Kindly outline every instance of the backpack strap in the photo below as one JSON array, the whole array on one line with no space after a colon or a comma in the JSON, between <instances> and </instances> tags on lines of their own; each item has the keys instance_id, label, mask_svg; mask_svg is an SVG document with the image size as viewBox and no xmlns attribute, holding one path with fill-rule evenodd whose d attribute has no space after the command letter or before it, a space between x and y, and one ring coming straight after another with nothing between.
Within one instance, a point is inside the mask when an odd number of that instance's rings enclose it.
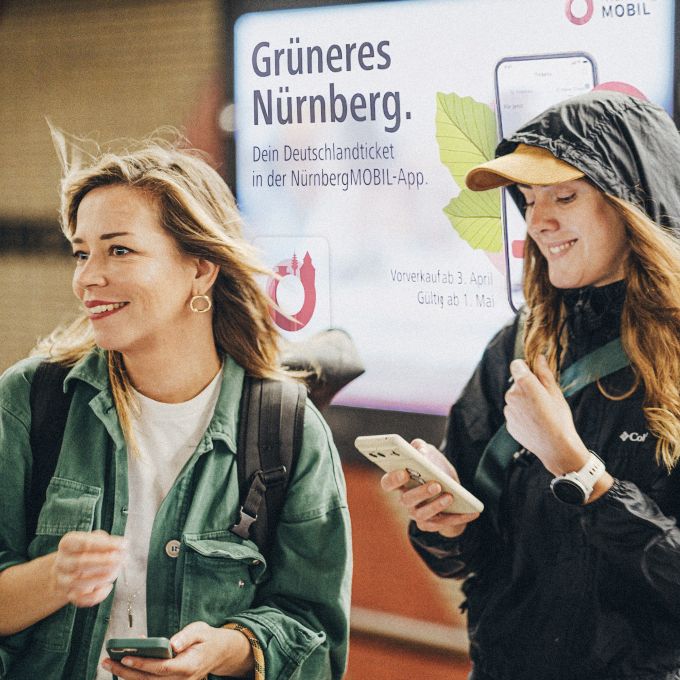
<instances>
[{"instance_id":1,"label":"backpack strap","mask_svg":"<svg viewBox=\"0 0 680 680\"><path fill-rule=\"evenodd\" d=\"M237 466L241 499L240 520L229 529L242 538L253 540L264 555L268 552L285 498L289 478L301 449L306 393L306 389L301 383L257 378L245 376L240 408L239 437L237 448Z\"/></svg>"},{"instance_id":2,"label":"backpack strap","mask_svg":"<svg viewBox=\"0 0 680 680\"><path fill-rule=\"evenodd\" d=\"M30 442L33 462L29 495L26 501L26 536L32 538L35 534L39 513L45 501L47 488L56 468L72 396L64 392L64 380L71 367L43 360L37 368L32 381L29 400L31 413Z\"/></svg>"},{"instance_id":3,"label":"backpack strap","mask_svg":"<svg viewBox=\"0 0 680 680\"><path fill-rule=\"evenodd\" d=\"M473 483L475 492L485 504L497 528L500 499L505 483L506 472L515 453L523 448L508 432L504 423L494 435L485 448L476 470ZM610 342L596 349L569 366L560 376L560 385L565 399L600 379L630 365L630 361L624 350L619 336Z\"/></svg>"}]
</instances>

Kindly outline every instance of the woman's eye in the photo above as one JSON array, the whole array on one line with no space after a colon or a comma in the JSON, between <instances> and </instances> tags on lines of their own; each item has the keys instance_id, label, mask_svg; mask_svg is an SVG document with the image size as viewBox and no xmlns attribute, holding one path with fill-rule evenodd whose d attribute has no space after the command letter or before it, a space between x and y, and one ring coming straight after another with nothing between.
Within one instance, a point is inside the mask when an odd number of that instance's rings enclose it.
<instances>
[{"instance_id":1,"label":"woman's eye","mask_svg":"<svg viewBox=\"0 0 680 680\"><path fill-rule=\"evenodd\" d=\"M575 193L570 195L562 197L557 197L557 202L560 203L569 203L571 202L575 199L576 195Z\"/></svg>"},{"instance_id":2,"label":"woman's eye","mask_svg":"<svg viewBox=\"0 0 680 680\"><path fill-rule=\"evenodd\" d=\"M125 247L121 246L112 246L110 250L112 255L117 256L122 256L127 254L131 252L131 250Z\"/></svg>"},{"instance_id":3,"label":"woman's eye","mask_svg":"<svg viewBox=\"0 0 680 680\"><path fill-rule=\"evenodd\" d=\"M84 261L87 259L87 255L88 254L83 251L76 251L72 253L73 258L78 262Z\"/></svg>"}]
</instances>

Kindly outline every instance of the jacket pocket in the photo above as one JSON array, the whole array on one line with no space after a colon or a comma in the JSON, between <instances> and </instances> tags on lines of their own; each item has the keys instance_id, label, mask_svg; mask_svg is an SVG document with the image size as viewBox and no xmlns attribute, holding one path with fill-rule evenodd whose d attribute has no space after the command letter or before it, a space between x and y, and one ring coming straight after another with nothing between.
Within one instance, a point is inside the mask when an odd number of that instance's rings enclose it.
<instances>
[{"instance_id":1,"label":"jacket pocket","mask_svg":"<svg viewBox=\"0 0 680 680\"><path fill-rule=\"evenodd\" d=\"M266 571L266 563L263 556L252 542L241 542L229 532L214 532L206 535L184 535L183 540L183 569L181 587L181 599L180 622L183 627L194 621L203 621L213 626L222 626L230 616L247 608L252 604L258 584Z\"/></svg>"},{"instance_id":2,"label":"jacket pocket","mask_svg":"<svg viewBox=\"0 0 680 680\"><path fill-rule=\"evenodd\" d=\"M101 494L100 488L63 478L53 477L48 486L45 502L39 516L36 531L36 535L30 546L30 557L32 558L56 551L59 541L64 534L71 531L90 531L93 527L96 504ZM34 625L31 644L46 651L65 652L69 646L76 610L74 605L67 605Z\"/></svg>"}]
</instances>

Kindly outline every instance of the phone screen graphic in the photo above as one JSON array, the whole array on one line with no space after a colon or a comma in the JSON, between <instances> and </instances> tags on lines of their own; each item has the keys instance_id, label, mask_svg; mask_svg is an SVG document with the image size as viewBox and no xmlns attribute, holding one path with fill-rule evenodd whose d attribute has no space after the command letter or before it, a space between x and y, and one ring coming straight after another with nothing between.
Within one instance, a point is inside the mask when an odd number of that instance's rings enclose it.
<instances>
[{"instance_id":1,"label":"phone screen graphic","mask_svg":"<svg viewBox=\"0 0 680 680\"><path fill-rule=\"evenodd\" d=\"M500 138L506 138L513 134L517 129L550 106L570 97L590 91L597 83L596 66L591 56L581 52L503 58L497 63L495 74L497 116ZM526 224L521 214L506 191L502 189L502 217L507 278L508 298L512 308L517 311L523 302L522 287L522 278L524 243L526 238Z\"/></svg>"}]
</instances>

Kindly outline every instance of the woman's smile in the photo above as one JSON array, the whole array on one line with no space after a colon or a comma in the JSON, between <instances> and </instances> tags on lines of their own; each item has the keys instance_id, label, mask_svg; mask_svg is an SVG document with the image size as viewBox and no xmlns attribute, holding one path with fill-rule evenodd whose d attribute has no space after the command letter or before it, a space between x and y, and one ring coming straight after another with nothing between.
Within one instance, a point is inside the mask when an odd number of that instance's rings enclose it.
<instances>
[{"instance_id":1,"label":"woman's smile","mask_svg":"<svg viewBox=\"0 0 680 680\"><path fill-rule=\"evenodd\" d=\"M558 257L564 254L576 243L578 239L572 239L574 240L564 241L560 243L546 246L549 253L554 257Z\"/></svg>"},{"instance_id":2,"label":"woman's smile","mask_svg":"<svg viewBox=\"0 0 680 680\"><path fill-rule=\"evenodd\" d=\"M128 302L109 302L97 300L85 301L84 303L88 316L91 321L102 319L115 313L130 303Z\"/></svg>"}]
</instances>

